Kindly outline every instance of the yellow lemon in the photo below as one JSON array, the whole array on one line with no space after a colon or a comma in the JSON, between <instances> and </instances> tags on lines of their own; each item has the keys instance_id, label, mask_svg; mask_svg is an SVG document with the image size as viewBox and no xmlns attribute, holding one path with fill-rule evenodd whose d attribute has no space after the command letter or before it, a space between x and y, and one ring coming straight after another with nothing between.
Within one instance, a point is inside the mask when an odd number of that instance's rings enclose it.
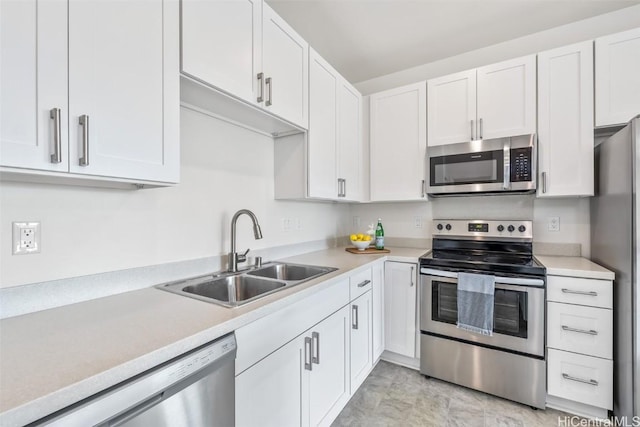
<instances>
[{"instance_id":1,"label":"yellow lemon","mask_svg":"<svg viewBox=\"0 0 640 427\"><path fill-rule=\"evenodd\" d=\"M358 234L357 235L358 240L363 240L364 235L360 233Z\"/></svg>"},{"instance_id":2,"label":"yellow lemon","mask_svg":"<svg viewBox=\"0 0 640 427\"><path fill-rule=\"evenodd\" d=\"M364 239L362 240L366 241L370 241L371 240L371 236L369 235L364 235Z\"/></svg>"},{"instance_id":3,"label":"yellow lemon","mask_svg":"<svg viewBox=\"0 0 640 427\"><path fill-rule=\"evenodd\" d=\"M350 240L355 241L357 240L357 235L355 234L351 234L350 236Z\"/></svg>"}]
</instances>

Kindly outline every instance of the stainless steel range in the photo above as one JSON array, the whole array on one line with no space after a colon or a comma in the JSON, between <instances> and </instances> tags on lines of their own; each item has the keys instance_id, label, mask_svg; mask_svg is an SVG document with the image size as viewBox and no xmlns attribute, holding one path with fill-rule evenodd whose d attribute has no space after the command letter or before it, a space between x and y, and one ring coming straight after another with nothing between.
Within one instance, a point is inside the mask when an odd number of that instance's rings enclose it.
<instances>
[{"instance_id":1,"label":"stainless steel range","mask_svg":"<svg viewBox=\"0 0 640 427\"><path fill-rule=\"evenodd\" d=\"M545 268L536 261L532 254L532 221L434 220L433 251L420 259L421 287L420 291L421 373L427 375L539 408L545 408L546 388L545 335ZM495 276L495 287L493 298L493 334L485 335L458 328L458 273L471 273Z\"/></svg>"}]
</instances>

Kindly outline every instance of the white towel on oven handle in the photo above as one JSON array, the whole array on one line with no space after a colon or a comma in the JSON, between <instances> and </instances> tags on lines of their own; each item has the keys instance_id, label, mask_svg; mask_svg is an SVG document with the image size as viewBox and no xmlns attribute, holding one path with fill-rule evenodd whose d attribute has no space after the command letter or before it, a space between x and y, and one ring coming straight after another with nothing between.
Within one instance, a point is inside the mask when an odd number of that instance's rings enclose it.
<instances>
[{"instance_id":1,"label":"white towel on oven handle","mask_svg":"<svg viewBox=\"0 0 640 427\"><path fill-rule=\"evenodd\" d=\"M457 306L458 316L457 327L461 329L480 334L489 336L493 336L494 309L495 276L458 272L457 291Z\"/></svg>"}]
</instances>

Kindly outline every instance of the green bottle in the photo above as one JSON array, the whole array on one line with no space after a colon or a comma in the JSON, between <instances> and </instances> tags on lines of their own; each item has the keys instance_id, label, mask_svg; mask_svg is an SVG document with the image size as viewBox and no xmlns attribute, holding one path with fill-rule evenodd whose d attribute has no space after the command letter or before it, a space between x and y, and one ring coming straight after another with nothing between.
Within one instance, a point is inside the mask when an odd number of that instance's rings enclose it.
<instances>
[{"instance_id":1,"label":"green bottle","mask_svg":"<svg viewBox=\"0 0 640 427\"><path fill-rule=\"evenodd\" d=\"M375 245L376 249L380 250L384 249L384 230L380 218L378 218L378 222L375 233Z\"/></svg>"}]
</instances>

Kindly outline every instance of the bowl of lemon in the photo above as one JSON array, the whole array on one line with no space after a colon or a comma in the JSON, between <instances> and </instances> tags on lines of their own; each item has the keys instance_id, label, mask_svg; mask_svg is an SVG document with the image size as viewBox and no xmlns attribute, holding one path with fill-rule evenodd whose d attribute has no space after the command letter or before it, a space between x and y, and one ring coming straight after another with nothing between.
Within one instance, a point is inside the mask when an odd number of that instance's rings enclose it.
<instances>
[{"instance_id":1,"label":"bowl of lemon","mask_svg":"<svg viewBox=\"0 0 640 427\"><path fill-rule=\"evenodd\" d=\"M370 235L366 234L358 233L360 234L351 234L350 237L351 244L355 246L358 250L363 251L369 246L372 240Z\"/></svg>"}]
</instances>

